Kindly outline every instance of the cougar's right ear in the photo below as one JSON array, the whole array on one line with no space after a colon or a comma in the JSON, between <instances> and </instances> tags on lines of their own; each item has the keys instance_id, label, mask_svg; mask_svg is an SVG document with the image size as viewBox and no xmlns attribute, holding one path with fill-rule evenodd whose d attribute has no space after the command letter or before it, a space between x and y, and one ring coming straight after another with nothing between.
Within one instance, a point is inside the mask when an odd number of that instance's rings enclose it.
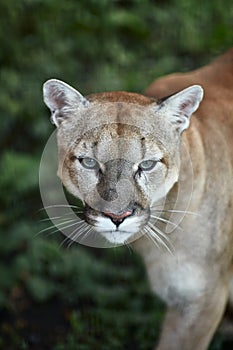
<instances>
[{"instance_id":1,"label":"cougar's right ear","mask_svg":"<svg viewBox=\"0 0 233 350\"><path fill-rule=\"evenodd\" d=\"M81 108L88 107L89 101L85 98L76 90L67 84L62 81L55 79L50 79L44 83L43 88L43 95L45 103L51 111L51 119L52 123L58 127L64 118L71 112Z\"/></svg>"},{"instance_id":2,"label":"cougar's right ear","mask_svg":"<svg viewBox=\"0 0 233 350\"><path fill-rule=\"evenodd\" d=\"M159 105L159 109L165 114L167 119L171 124L177 130L181 133L189 127L191 115L197 110L201 101L202 101L204 92L202 87L199 85L193 85L169 97L162 101Z\"/></svg>"}]
</instances>

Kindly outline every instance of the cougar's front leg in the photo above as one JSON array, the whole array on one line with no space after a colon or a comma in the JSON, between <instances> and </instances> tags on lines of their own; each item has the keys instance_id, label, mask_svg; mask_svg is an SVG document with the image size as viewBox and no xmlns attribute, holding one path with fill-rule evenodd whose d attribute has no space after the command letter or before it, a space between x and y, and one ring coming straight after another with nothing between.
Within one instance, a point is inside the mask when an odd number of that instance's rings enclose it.
<instances>
[{"instance_id":1,"label":"cougar's front leg","mask_svg":"<svg viewBox=\"0 0 233 350\"><path fill-rule=\"evenodd\" d=\"M181 305L168 308L164 323L160 340L156 350L206 350L221 319L225 308L228 294L228 288L220 285L214 289L207 292L200 298L188 304Z\"/></svg>"}]
</instances>

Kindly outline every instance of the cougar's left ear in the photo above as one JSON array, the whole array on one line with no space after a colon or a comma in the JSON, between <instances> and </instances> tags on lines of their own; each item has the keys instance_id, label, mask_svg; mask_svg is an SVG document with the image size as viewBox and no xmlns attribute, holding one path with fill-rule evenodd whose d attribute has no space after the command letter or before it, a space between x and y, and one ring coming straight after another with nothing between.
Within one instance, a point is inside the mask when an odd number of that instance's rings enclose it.
<instances>
[{"instance_id":1,"label":"cougar's left ear","mask_svg":"<svg viewBox=\"0 0 233 350\"><path fill-rule=\"evenodd\" d=\"M161 100L158 106L160 111L162 111L166 115L168 119L176 128L180 133L189 127L191 115L197 110L201 101L203 97L204 92L201 86L197 85L193 85L167 98Z\"/></svg>"},{"instance_id":2,"label":"cougar's left ear","mask_svg":"<svg viewBox=\"0 0 233 350\"><path fill-rule=\"evenodd\" d=\"M44 101L51 111L52 115L51 114L51 119L52 123L58 127L62 121L70 112L84 107L88 105L89 103L79 92L67 84L62 81L55 79L51 79L44 83L43 87L43 91Z\"/></svg>"}]
</instances>

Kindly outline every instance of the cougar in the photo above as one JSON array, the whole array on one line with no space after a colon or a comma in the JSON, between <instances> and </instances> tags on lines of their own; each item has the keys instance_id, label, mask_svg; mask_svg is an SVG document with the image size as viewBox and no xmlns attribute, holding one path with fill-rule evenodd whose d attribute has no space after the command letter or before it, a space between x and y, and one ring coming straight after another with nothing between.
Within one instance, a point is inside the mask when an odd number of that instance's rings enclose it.
<instances>
[{"instance_id":1,"label":"cougar","mask_svg":"<svg viewBox=\"0 0 233 350\"><path fill-rule=\"evenodd\" d=\"M144 259L152 289L168 306L157 350L206 350L221 320L229 297L233 268L233 78L233 48L225 54L204 67L189 73L176 73L156 80L146 91L145 95L120 91L97 93L85 97L79 92L62 81L51 79L44 84L44 100L52 113L51 118L57 129L58 159L58 175L67 190L82 201L86 232L90 237L100 237L111 246L129 244L139 252Z\"/></svg>"}]
</instances>

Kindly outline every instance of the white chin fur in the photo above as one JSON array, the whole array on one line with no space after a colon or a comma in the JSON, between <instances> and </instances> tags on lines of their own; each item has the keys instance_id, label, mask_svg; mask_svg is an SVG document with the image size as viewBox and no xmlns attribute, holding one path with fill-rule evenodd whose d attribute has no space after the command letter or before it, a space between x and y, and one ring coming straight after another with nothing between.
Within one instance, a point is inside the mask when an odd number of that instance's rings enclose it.
<instances>
[{"instance_id":1,"label":"white chin fur","mask_svg":"<svg viewBox=\"0 0 233 350\"><path fill-rule=\"evenodd\" d=\"M116 244L123 244L126 242L138 232L140 228L140 219L135 217L131 217L127 218L119 225L118 230L115 224L108 218L100 217L97 218L95 218L96 222L94 229L98 232L105 238L106 238L108 242Z\"/></svg>"}]
</instances>

